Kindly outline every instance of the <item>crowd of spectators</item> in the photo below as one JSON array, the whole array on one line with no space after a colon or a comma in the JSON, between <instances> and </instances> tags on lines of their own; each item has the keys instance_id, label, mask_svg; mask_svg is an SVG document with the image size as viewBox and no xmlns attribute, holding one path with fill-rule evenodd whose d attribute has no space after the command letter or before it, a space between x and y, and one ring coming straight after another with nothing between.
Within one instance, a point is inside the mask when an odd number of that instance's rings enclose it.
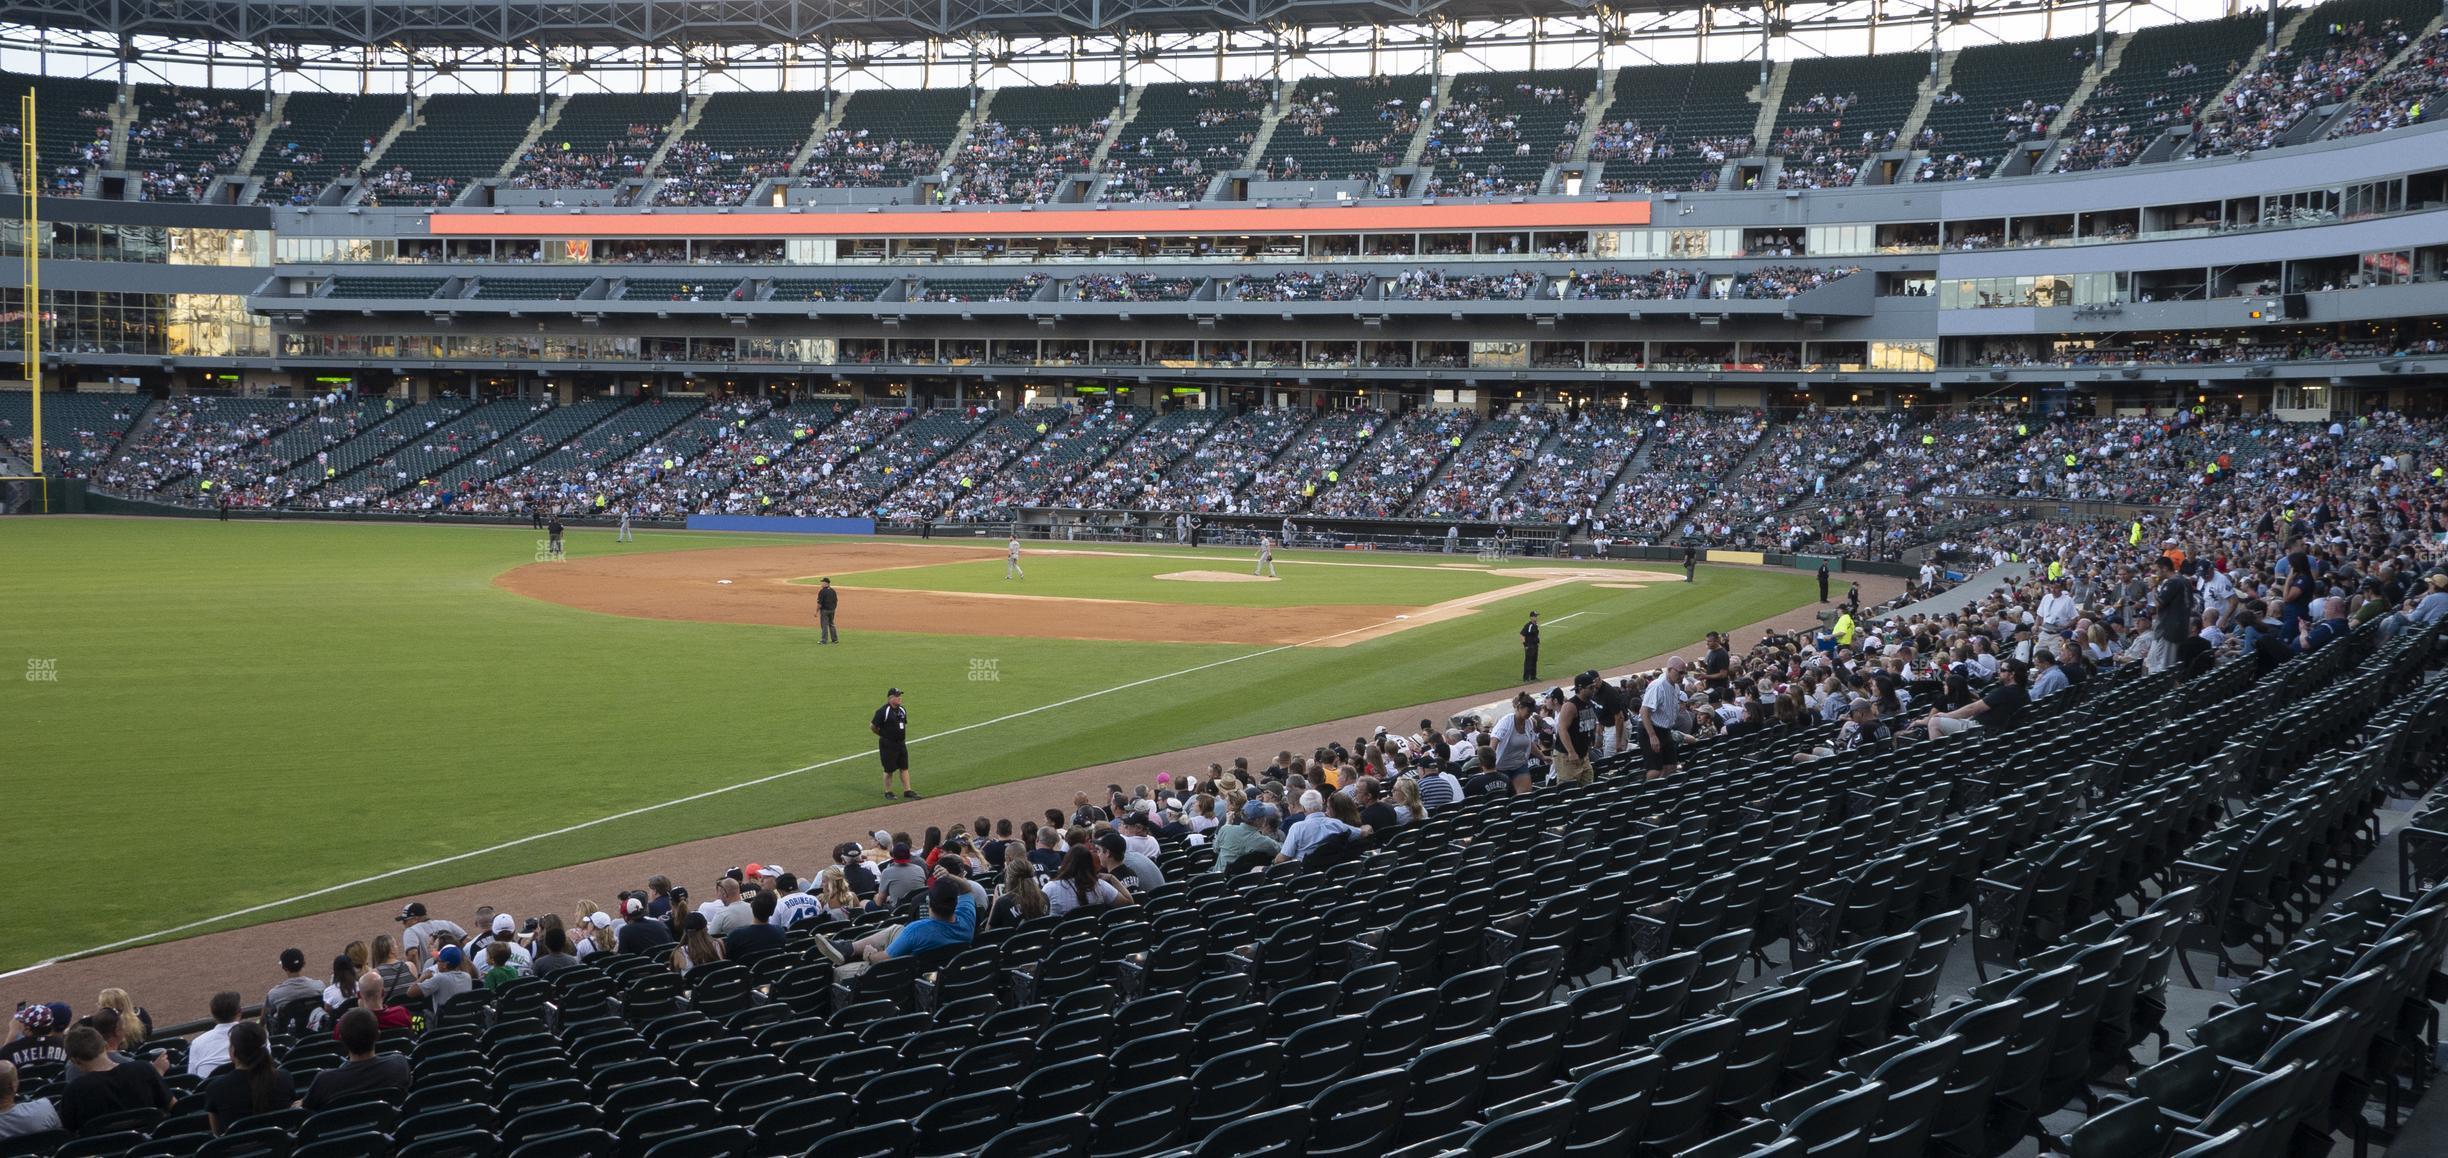
<instances>
[{"instance_id":1,"label":"crowd of spectators","mask_svg":"<svg viewBox=\"0 0 2448 1158\"><path fill-rule=\"evenodd\" d=\"M805 184L821 188L871 187L899 183L899 174L931 175L943 170L943 145L883 136L864 128L855 130L832 129L825 132L813 146L798 178Z\"/></svg>"},{"instance_id":2,"label":"crowd of spectators","mask_svg":"<svg viewBox=\"0 0 2448 1158\"><path fill-rule=\"evenodd\" d=\"M1184 411L1153 423L1142 424L1108 458L1090 463L1047 493L1047 504L1088 510L1146 508L1182 505L1167 499L1163 484L1166 470L1185 456L1217 428L1214 414Z\"/></svg>"},{"instance_id":3,"label":"crowd of spectators","mask_svg":"<svg viewBox=\"0 0 2448 1158\"><path fill-rule=\"evenodd\" d=\"M1576 106L1565 123L1566 133L1535 166L1508 167L1503 159L1534 159L1533 141L1525 138L1518 111L1531 105L1579 104L1588 98L1561 87L1522 80L1505 92L1496 91L1486 79L1460 79L1447 103L1433 114L1422 151L1422 161L1434 169L1430 188L1437 193L1464 196L1488 196L1537 193L1545 162L1568 161L1577 143L1581 110Z\"/></svg>"},{"instance_id":4,"label":"crowd of spectators","mask_svg":"<svg viewBox=\"0 0 2448 1158\"><path fill-rule=\"evenodd\" d=\"M1190 128L1205 144L1195 144L1173 125L1118 138L1107 151L1097 200L1110 202L1189 201L1201 199L1213 174L1240 167L1254 143L1270 98L1263 80L1249 79L1189 90L1190 98L1208 102L1194 112ZM1231 133L1218 140L1219 130Z\"/></svg>"},{"instance_id":5,"label":"crowd of spectators","mask_svg":"<svg viewBox=\"0 0 2448 1158\"><path fill-rule=\"evenodd\" d=\"M538 140L520 159L509 184L517 188L550 189L603 188L646 175L646 164L656 152L665 124L632 123L620 138L608 140L592 147L567 141Z\"/></svg>"},{"instance_id":6,"label":"crowd of spectators","mask_svg":"<svg viewBox=\"0 0 2448 1158\"><path fill-rule=\"evenodd\" d=\"M1273 459L1285 453L1295 435L1315 416L1310 410L1281 406L1265 406L1239 411L1217 425L1213 434L1165 471L1161 493L1175 500L1164 506L1201 512L1233 510L1234 495L1259 475Z\"/></svg>"},{"instance_id":7,"label":"crowd of spectators","mask_svg":"<svg viewBox=\"0 0 2448 1158\"><path fill-rule=\"evenodd\" d=\"M1364 296L1373 279L1367 274L1331 271L1291 271L1264 277L1237 277L1226 283L1222 295L1226 300L1272 302L1330 301L1357 301Z\"/></svg>"},{"instance_id":8,"label":"crowd of spectators","mask_svg":"<svg viewBox=\"0 0 2448 1158\"><path fill-rule=\"evenodd\" d=\"M1402 98L1375 99L1375 128L1380 131L1344 138L1328 126L1341 115L1343 98L1335 88L1309 93L1305 84L1279 118L1273 139L1324 137L1328 149L1347 155L1341 168L1309 173L1297 155L1271 156L1265 162L1267 176L1276 180L1317 179L1354 179L1376 184L1378 170L1399 163L1411 137L1416 133L1430 103L1424 99L1415 104ZM1372 100L1371 90L1384 87L1383 78L1361 78L1339 82Z\"/></svg>"},{"instance_id":9,"label":"crowd of spectators","mask_svg":"<svg viewBox=\"0 0 2448 1158\"><path fill-rule=\"evenodd\" d=\"M1084 274L1072 279L1072 299L1085 302L1109 303L1143 301L1166 302L1189 300L1197 291L1200 279L1162 276L1152 273Z\"/></svg>"},{"instance_id":10,"label":"crowd of spectators","mask_svg":"<svg viewBox=\"0 0 2448 1158\"><path fill-rule=\"evenodd\" d=\"M1454 273L1442 270L1421 268L1404 271L1387 281L1383 296L1390 300L1436 301L1521 300L1540 296L1547 280L1546 276L1527 270L1488 274Z\"/></svg>"},{"instance_id":11,"label":"crowd of spectators","mask_svg":"<svg viewBox=\"0 0 2448 1158\"><path fill-rule=\"evenodd\" d=\"M1916 182L1974 180L1987 176L1990 160L2023 142L2046 138L2062 107L2059 103L2028 97L2017 103L1997 106L1989 116L1992 137L1985 143L1949 142L1944 133L1926 127L1916 134L1911 147L1925 153L1913 178ZM1964 96L1951 88L1932 99L1935 106L1962 105ZM2088 49L2076 49L2077 58L2088 56Z\"/></svg>"},{"instance_id":12,"label":"crowd of spectators","mask_svg":"<svg viewBox=\"0 0 2448 1158\"><path fill-rule=\"evenodd\" d=\"M1507 489L1537 463L1537 453L1556 430L1556 414L1542 407L1512 409L1490 420L1455 452L1448 466L1414 500L1411 513L1423 518L1510 522L1523 518L1529 510L1521 500L1507 495Z\"/></svg>"},{"instance_id":13,"label":"crowd of spectators","mask_svg":"<svg viewBox=\"0 0 2448 1158\"><path fill-rule=\"evenodd\" d=\"M2275 362L2368 360L2377 358L2440 354L2448 348L2439 338L2379 338L2363 341L2337 339L2273 340L2261 341L2224 341L2216 339L2169 339L2131 345L2100 345L2087 342L2063 342L2044 352L2013 344L1988 344L1968 359L1972 364L2001 367L2075 367L2147 365L2245 365Z\"/></svg>"},{"instance_id":14,"label":"crowd of spectators","mask_svg":"<svg viewBox=\"0 0 2448 1158\"><path fill-rule=\"evenodd\" d=\"M1689 513L1685 536L1712 543L1788 540L1791 531L1774 531L1780 512L1825 495L1829 487L1857 463L1874 456L1901 436L1901 418L1885 412L1828 410L1814 407L1770 427L1766 441L1743 474L1706 494Z\"/></svg>"},{"instance_id":15,"label":"crowd of spectators","mask_svg":"<svg viewBox=\"0 0 2448 1158\"><path fill-rule=\"evenodd\" d=\"M2055 171L2068 172L2123 166L2133 160L2164 131L2195 124L2200 114L2199 98L2157 89L2136 96L2121 82L2113 78L2101 80L2077 114L2063 126ZM2165 78L2172 81L2199 75L2198 64L2182 60L2166 70Z\"/></svg>"},{"instance_id":16,"label":"crowd of spectators","mask_svg":"<svg viewBox=\"0 0 2448 1158\"><path fill-rule=\"evenodd\" d=\"M953 506L952 517L972 521L1009 514L1016 506L1064 506L1063 498L1103 462L1137 440L1151 425L1151 414L1145 408L1121 404L1109 397L1099 405L1061 408L1057 413L1068 419L1046 422L1036 442L1010 462L988 485L971 489Z\"/></svg>"},{"instance_id":17,"label":"crowd of spectators","mask_svg":"<svg viewBox=\"0 0 2448 1158\"><path fill-rule=\"evenodd\" d=\"M696 139L682 138L667 149L659 169L661 180L654 193L657 204L677 206L722 206L743 204L761 181L787 177L796 147L770 146L731 146L718 148Z\"/></svg>"},{"instance_id":18,"label":"crowd of spectators","mask_svg":"<svg viewBox=\"0 0 2448 1158\"><path fill-rule=\"evenodd\" d=\"M1737 274L1720 290L1713 289L1708 296L1736 300L1785 300L1859 272L1859 266L1816 267L1812 266L1770 265Z\"/></svg>"},{"instance_id":19,"label":"crowd of spectators","mask_svg":"<svg viewBox=\"0 0 2448 1158\"><path fill-rule=\"evenodd\" d=\"M1680 143L1662 139L1658 131L1633 118L1602 123L1592 134L1588 159L1601 164L1599 188L1606 193L1705 191L1716 189L1723 166L1730 159L1750 155L1754 140L1748 135L1702 135ZM1668 165L1685 161L1698 161L1698 172L1688 179L1662 185L1646 171L1653 162Z\"/></svg>"},{"instance_id":20,"label":"crowd of spectators","mask_svg":"<svg viewBox=\"0 0 2448 1158\"><path fill-rule=\"evenodd\" d=\"M1043 274L1031 274L1012 281L995 290L981 294L966 285L926 284L913 300L924 302L954 303L963 302L1018 302L1032 300L1048 280Z\"/></svg>"},{"instance_id":21,"label":"crowd of spectators","mask_svg":"<svg viewBox=\"0 0 2448 1158\"><path fill-rule=\"evenodd\" d=\"M2393 415L2380 415L2354 426L2285 423L2273 415L2196 414L2190 410L2161 415L2090 418L2050 424L1979 474L1977 493L2040 500L2173 504L2221 489L2284 488L2325 464L2335 463L2351 434L2364 445L2386 453L2385 465L2368 455L2356 468L2410 474L2414 453L2434 454L2442 446L2437 426Z\"/></svg>"},{"instance_id":22,"label":"crowd of spectators","mask_svg":"<svg viewBox=\"0 0 2448 1158\"><path fill-rule=\"evenodd\" d=\"M361 182L366 192L362 202L370 208L387 205L443 205L454 201L465 188L465 182L453 177L420 177L404 166L393 165L376 169L366 173Z\"/></svg>"},{"instance_id":23,"label":"crowd of spectators","mask_svg":"<svg viewBox=\"0 0 2448 1158\"><path fill-rule=\"evenodd\" d=\"M1601 502L1592 533L1620 533L1619 537L1661 541L1686 534L1684 515L1711 492L1766 433L1767 421L1763 412L1673 410L1655 406L1647 417L1645 439L1656 447L1657 462L1624 476L1614 491Z\"/></svg>"},{"instance_id":24,"label":"crowd of spectators","mask_svg":"<svg viewBox=\"0 0 2448 1158\"><path fill-rule=\"evenodd\" d=\"M2274 148L2301 119L2320 107L2342 103L2411 41L2411 33L2392 17L2375 26L2364 22L2332 27L2321 35L2322 43L2304 44L2312 35L2300 32L2294 46L2268 54L2256 69L2235 81L2203 118L2191 141L2194 156L2212 156Z\"/></svg>"},{"instance_id":25,"label":"crowd of spectators","mask_svg":"<svg viewBox=\"0 0 2448 1158\"><path fill-rule=\"evenodd\" d=\"M1568 273L1559 295L1563 300L1664 300L1690 297L1702 278L1698 272L1686 269L1635 270L1609 268L1594 270L1573 270Z\"/></svg>"},{"instance_id":26,"label":"crowd of spectators","mask_svg":"<svg viewBox=\"0 0 2448 1158\"><path fill-rule=\"evenodd\" d=\"M255 129L259 110L236 97L211 92L173 96L166 114L133 121L127 129L127 166L140 172L147 199L167 201L199 201L217 175L237 172Z\"/></svg>"},{"instance_id":27,"label":"crowd of spectators","mask_svg":"<svg viewBox=\"0 0 2448 1158\"><path fill-rule=\"evenodd\" d=\"M786 514L826 517L860 517L872 514L885 496L964 443L972 433L997 417L987 408L972 406L957 410L895 411L880 427L861 410L810 439L795 458L797 475L817 475L789 499ZM812 463L804 458L809 449L820 452Z\"/></svg>"},{"instance_id":28,"label":"crowd of spectators","mask_svg":"<svg viewBox=\"0 0 2448 1158\"><path fill-rule=\"evenodd\" d=\"M958 506L971 505L980 511L999 508L1013 496L1007 469L1026 447L1066 422L1070 413L1057 407L1004 414L987 423L978 433L893 488L877 506L875 514L888 521L908 523L950 517Z\"/></svg>"},{"instance_id":29,"label":"crowd of spectators","mask_svg":"<svg viewBox=\"0 0 2448 1158\"><path fill-rule=\"evenodd\" d=\"M2416 45L2396 67L2382 74L2328 129L2326 136L2333 139L2384 131L2424 122L2429 100L2448 85L2448 29L2442 29Z\"/></svg>"},{"instance_id":30,"label":"crowd of spectators","mask_svg":"<svg viewBox=\"0 0 2448 1158\"><path fill-rule=\"evenodd\" d=\"M1308 507L1312 513L1328 516L1382 518L1397 517L1449 456L1453 456L1478 421L1473 411L1420 407L1382 424L1360 452L1338 470L1339 477L1319 493Z\"/></svg>"},{"instance_id":31,"label":"crowd of spectators","mask_svg":"<svg viewBox=\"0 0 2448 1158\"><path fill-rule=\"evenodd\" d=\"M1105 119L1083 124L1046 127L1011 126L991 118L973 127L948 166L955 204L1041 204L1053 200L1067 177L1086 172L1109 126Z\"/></svg>"},{"instance_id":32,"label":"crowd of spectators","mask_svg":"<svg viewBox=\"0 0 2448 1158\"><path fill-rule=\"evenodd\" d=\"M1380 410L1356 408L1330 411L1302 429L1272 461L1254 467L1240 493L1227 497L1225 509L1237 513L1292 513L1306 508L1316 497L1343 482L1343 470L1391 418Z\"/></svg>"},{"instance_id":33,"label":"crowd of spectators","mask_svg":"<svg viewBox=\"0 0 2448 1158\"><path fill-rule=\"evenodd\" d=\"M289 463L271 451L273 437L318 412L328 395L313 400L291 399L277 406L224 397L189 396L169 398L156 407L150 422L131 432L108 462L87 477L118 492L140 495L162 495L183 480L210 481L225 494L205 500L218 503L231 492L249 486L276 485L275 478Z\"/></svg>"}]
</instances>

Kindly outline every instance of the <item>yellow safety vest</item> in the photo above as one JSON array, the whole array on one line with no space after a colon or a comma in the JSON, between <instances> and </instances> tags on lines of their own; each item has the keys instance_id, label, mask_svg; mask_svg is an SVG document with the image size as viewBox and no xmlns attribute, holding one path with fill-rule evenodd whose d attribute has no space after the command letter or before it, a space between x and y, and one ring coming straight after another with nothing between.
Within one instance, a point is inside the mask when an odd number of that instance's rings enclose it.
<instances>
[{"instance_id":1,"label":"yellow safety vest","mask_svg":"<svg viewBox=\"0 0 2448 1158\"><path fill-rule=\"evenodd\" d=\"M2017 437L2023 437L2028 435L2028 427L2023 424L2018 424L2016 431Z\"/></svg>"},{"instance_id":2,"label":"yellow safety vest","mask_svg":"<svg viewBox=\"0 0 2448 1158\"><path fill-rule=\"evenodd\" d=\"M1327 476L1329 483L1334 483L1339 482L1339 471L1329 471Z\"/></svg>"},{"instance_id":3,"label":"yellow safety vest","mask_svg":"<svg viewBox=\"0 0 2448 1158\"><path fill-rule=\"evenodd\" d=\"M2136 520L2131 523L2129 534L2129 545L2137 545L2141 542L2143 533L2141 523Z\"/></svg>"},{"instance_id":4,"label":"yellow safety vest","mask_svg":"<svg viewBox=\"0 0 2448 1158\"><path fill-rule=\"evenodd\" d=\"M2063 457L2064 465L2070 468L2075 467L2078 461L2077 456L2070 453Z\"/></svg>"}]
</instances>

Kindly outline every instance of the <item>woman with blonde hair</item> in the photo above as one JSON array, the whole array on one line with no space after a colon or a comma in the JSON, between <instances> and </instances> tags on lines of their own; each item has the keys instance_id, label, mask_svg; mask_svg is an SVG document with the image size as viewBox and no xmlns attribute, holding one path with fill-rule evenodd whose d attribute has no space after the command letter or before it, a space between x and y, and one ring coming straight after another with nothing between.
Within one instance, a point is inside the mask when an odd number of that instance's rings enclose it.
<instances>
[{"instance_id":1,"label":"woman with blonde hair","mask_svg":"<svg viewBox=\"0 0 2448 1158\"><path fill-rule=\"evenodd\" d=\"M387 998L397 1001L406 1001L419 994L414 967L401 959L397 943L391 934L377 934L369 948L368 967L380 977Z\"/></svg>"},{"instance_id":2,"label":"woman with blonde hair","mask_svg":"<svg viewBox=\"0 0 2448 1158\"><path fill-rule=\"evenodd\" d=\"M830 920L849 921L863 908L862 903L850 885L841 867L829 866L818 873L815 893L821 914Z\"/></svg>"},{"instance_id":3,"label":"woman with blonde hair","mask_svg":"<svg viewBox=\"0 0 2448 1158\"><path fill-rule=\"evenodd\" d=\"M1394 781L1391 794L1392 807L1399 823L1406 827L1424 821L1429 814L1421 799L1416 779L1410 776Z\"/></svg>"},{"instance_id":4,"label":"woman with blonde hair","mask_svg":"<svg viewBox=\"0 0 2448 1158\"><path fill-rule=\"evenodd\" d=\"M603 911L590 900L581 900L577 908L582 934L576 947L576 956L582 961L596 953L608 953L617 951L617 942L610 914Z\"/></svg>"},{"instance_id":5,"label":"woman with blonde hair","mask_svg":"<svg viewBox=\"0 0 2448 1158\"><path fill-rule=\"evenodd\" d=\"M133 1052L152 1032L153 1026L148 1012L135 1006L125 989L113 987L101 990L97 999L97 1008L112 1009L118 1013L126 1052Z\"/></svg>"},{"instance_id":6,"label":"woman with blonde hair","mask_svg":"<svg viewBox=\"0 0 2448 1158\"><path fill-rule=\"evenodd\" d=\"M989 926L999 928L1013 927L1023 922L1046 915L1050 908L1050 904L1036 874L1035 867L1026 857L1008 857L1001 885L989 911Z\"/></svg>"}]
</instances>

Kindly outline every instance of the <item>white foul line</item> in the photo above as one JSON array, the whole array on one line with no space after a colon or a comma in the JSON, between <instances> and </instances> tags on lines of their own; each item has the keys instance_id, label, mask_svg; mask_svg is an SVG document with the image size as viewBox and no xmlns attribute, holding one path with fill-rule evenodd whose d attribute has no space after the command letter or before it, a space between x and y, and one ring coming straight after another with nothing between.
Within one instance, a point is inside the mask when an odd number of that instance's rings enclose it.
<instances>
[{"instance_id":1,"label":"white foul line","mask_svg":"<svg viewBox=\"0 0 2448 1158\"><path fill-rule=\"evenodd\" d=\"M474 858L758 786L867 756L863 751L590 820L362 878L98 946L53 957L0 974L0 980L9 980L67 961L143 944L219 923ZM1281 645L1142 679L912 739L913 744L946 737L1064 707L1138 687L1331 640L1394 622L1387 620L1293 644Z\"/></svg>"},{"instance_id":2,"label":"white foul line","mask_svg":"<svg viewBox=\"0 0 2448 1158\"><path fill-rule=\"evenodd\" d=\"M1563 622L1581 615L1586 614L1586 610L1569 613L1546 622L1546 626L1552 626L1555 624Z\"/></svg>"}]
</instances>

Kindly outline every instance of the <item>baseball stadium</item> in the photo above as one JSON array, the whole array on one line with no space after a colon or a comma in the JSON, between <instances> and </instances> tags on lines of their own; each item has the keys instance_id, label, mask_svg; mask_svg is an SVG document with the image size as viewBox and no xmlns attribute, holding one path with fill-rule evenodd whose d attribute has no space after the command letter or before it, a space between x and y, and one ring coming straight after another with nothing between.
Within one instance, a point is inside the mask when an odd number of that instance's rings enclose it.
<instances>
[{"instance_id":1,"label":"baseball stadium","mask_svg":"<svg viewBox=\"0 0 2448 1158\"><path fill-rule=\"evenodd\" d=\"M1 1158L2420 1158L2448 1153L2448 678L2448 129L2448 10L2436 0L1850 0L1814 4L1298 3L537 0L47 0L0 15L0 474Z\"/></svg>"}]
</instances>

